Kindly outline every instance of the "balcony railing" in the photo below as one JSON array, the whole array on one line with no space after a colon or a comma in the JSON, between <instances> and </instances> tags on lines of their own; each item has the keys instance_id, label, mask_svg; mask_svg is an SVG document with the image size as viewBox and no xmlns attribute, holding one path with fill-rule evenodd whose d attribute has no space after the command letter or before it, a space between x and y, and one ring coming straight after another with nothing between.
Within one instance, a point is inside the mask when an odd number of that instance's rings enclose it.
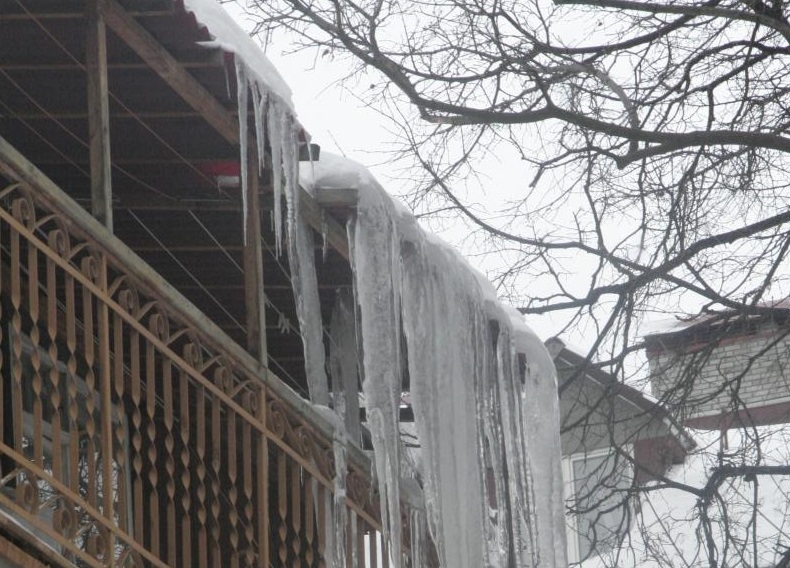
<instances>
[{"instance_id":1,"label":"balcony railing","mask_svg":"<svg viewBox=\"0 0 790 568\"><path fill-rule=\"evenodd\" d=\"M352 450L346 467L347 495L335 495L336 466L331 427L306 404L232 341L131 252L0 138L0 323L0 516L6 529L10 527L60 564L86 566L325 566L332 551L345 552L350 566L388 566L375 494L364 461ZM345 543L336 542L337 522L347 524Z\"/></svg>"}]
</instances>

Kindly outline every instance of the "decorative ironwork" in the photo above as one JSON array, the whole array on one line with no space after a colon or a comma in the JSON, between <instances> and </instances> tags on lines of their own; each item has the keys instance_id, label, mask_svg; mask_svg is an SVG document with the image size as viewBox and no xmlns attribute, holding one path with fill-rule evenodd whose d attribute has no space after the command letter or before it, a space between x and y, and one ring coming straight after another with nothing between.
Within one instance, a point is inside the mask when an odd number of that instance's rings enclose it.
<instances>
[{"instance_id":1,"label":"decorative ironwork","mask_svg":"<svg viewBox=\"0 0 790 568\"><path fill-rule=\"evenodd\" d=\"M129 262L123 263L99 245L93 227L81 223L46 199L46 190L13 180L0 193L0 324L0 404L14 419L0 426L0 515L13 515L28 532L77 566L284 566L326 567L335 474L333 441L256 374L233 353L198 326L175 301L165 302ZM346 505L356 520L356 534L348 544L348 556L370 566L386 566L377 507L369 476L353 462L348 464ZM0 155L0 169L8 180L13 170L4 166Z\"/></svg>"}]
</instances>

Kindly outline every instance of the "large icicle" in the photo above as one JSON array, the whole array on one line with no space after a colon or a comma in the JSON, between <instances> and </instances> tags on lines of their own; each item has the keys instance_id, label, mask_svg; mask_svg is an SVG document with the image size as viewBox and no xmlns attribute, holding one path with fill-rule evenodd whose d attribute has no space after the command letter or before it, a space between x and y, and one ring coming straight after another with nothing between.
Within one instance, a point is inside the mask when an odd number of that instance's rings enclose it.
<instances>
[{"instance_id":1,"label":"large icicle","mask_svg":"<svg viewBox=\"0 0 790 568\"><path fill-rule=\"evenodd\" d=\"M359 195L358 215L351 231L354 251L353 266L357 299L360 309L360 331L362 335L364 376L363 388L370 432L374 449L374 460L379 483L383 530L384 536L392 543L401 543L400 496L400 443L398 423L399 405L402 389L400 338L398 334L400 314L398 280L399 252L396 247L394 222L388 209L389 199L381 192L365 192ZM399 546L389 546L392 568L400 568Z\"/></svg>"},{"instance_id":2,"label":"large icicle","mask_svg":"<svg viewBox=\"0 0 790 568\"><path fill-rule=\"evenodd\" d=\"M346 472L347 468L346 453L346 437L336 435L334 442L334 456L335 460L334 499L332 508L333 514L332 524L327 526L334 526L334 531L332 535L332 561L328 564L330 568L346 568L346 547L347 539L346 532L348 513L345 501L346 495Z\"/></svg>"},{"instance_id":3,"label":"large icicle","mask_svg":"<svg viewBox=\"0 0 790 568\"><path fill-rule=\"evenodd\" d=\"M315 265L315 246L312 230L303 218L297 217L289 227L288 252L291 277L305 357L305 368L311 401L317 404L329 405L328 381L325 366L325 350L323 338L323 326Z\"/></svg>"},{"instance_id":4,"label":"large icicle","mask_svg":"<svg viewBox=\"0 0 790 568\"><path fill-rule=\"evenodd\" d=\"M237 94L239 119L240 157L240 169L242 204L242 209L243 241L247 242L248 195L249 187L248 171L249 157L248 138L249 140L248 127L248 92L249 87L247 76L246 66L240 58L236 58Z\"/></svg>"},{"instance_id":5,"label":"large icicle","mask_svg":"<svg viewBox=\"0 0 790 568\"><path fill-rule=\"evenodd\" d=\"M469 298L465 292L470 285L470 275L458 272L444 250L438 250L418 241L408 248L404 257L403 299L404 325L409 353L409 367L412 397L425 470L425 495L430 529L442 566L463 568L489 565L483 530L487 522L485 495L485 472L481 464L484 453L478 428L479 415L475 393L477 375L485 372L474 342L487 325L482 317L479 298ZM442 321L441 330L435 324ZM420 238L415 230L413 237Z\"/></svg>"},{"instance_id":6,"label":"large icicle","mask_svg":"<svg viewBox=\"0 0 790 568\"><path fill-rule=\"evenodd\" d=\"M347 485L347 472L348 468L347 455L348 438L343 421L332 409L323 405L313 404L313 410L318 414L324 417L333 427L333 452L335 471L332 492L322 492L326 500L324 504L325 516L321 521L325 528L325 546L323 552L323 558L327 568L346 568L346 558L348 511L346 503ZM331 526L335 530L328 530ZM319 506L314 509L319 511Z\"/></svg>"},{"instance_id":7,"label":"large icicle","mask_svg":"<svg viewBox=\"0 0 790 568\"><path fill-rule=\"evenodd\" d=\"M301 128L289 107L278 97L267 90L265 85L253 81L246 63L240 58L236 58L237 97L239 117L240 169L243 214L246 220L249 184L247 164L249 163L249 103L251 91L252 97L256 147L260 171L264 170L265 160L265 142L269 142L272 165L272 174L274 201L274 212L273 216L276 254L280 256L282 249L283 220L282 201L284 192L288 205L288 226L290 231L294 224L298 202L298 138ZM244 238L246 243L246 223L244 224Z\"/></svg>"},{"instance_id":8,"label":"large icicle","mask_svg":"<svg viewBox=\"0 0 790 568\"><path fill-rule=\"evenodd\" d=\"M249 152L248 107L250 90L252 90L258 156L263 156L264 145L263 106L268 102L267 118L268 136L272 159L274 194L274 214L276 253L280 255L282 226L282 193L286 195L288 214L288 250L292 284L305 354L305 364L310 398L316 404L329 405L329 397L320 303L314 257L315 246L312 231L305 220L298 215L299 193L298 124L287 106L274 96L269 96L260 84L250 83L246 65L241 58L236 58L236 66L240 135L241 184L244 236L244 242L249 237L246 233L248 210L249 181L248 177Z\"/></svg>"},{"instance_id":9,"label":"large icicle","mask_svg":"<svg viewBox=\"0 0 790 568\"><path fill-rule=\"evenodd\" d=\"M271 151L273 174L275 241L278 256L281 250L282 218L282 196L284 192L287 202L288 253L298 318L304 347L306 372L310 397L315 404L329 405L329 397L320 303L315 265L315 246L312 230L304 219L298 215L299 191L298 133L300 128L289 108L277 96L272 96L259 84L250 82L248 69L242 58L236 58L236 66L240 135L241 186L244 227L244 242L249 237L246 233L249 184L248 173L249 153L248 106L251 89L256 132L257 155L263 156L264 144L264 105L268 104L266 119L268 126L268 140Z\"/></svg>"},{"instance_id":10,"label":"large icicle","mask_svg":"<svg viewBox=\"0 0 790 568\"><path fill-rule=\"evenodd\" d=\"M282 176L282 158L284 142L282 128L282 116L285 111L281 103L276 98L269 101L267 113L268 139L270 143L272 166L272 176L274 207L274 226L276 255L280 256L282 249L282 187L283 183Z\"/></svg>"},{"instance_id":11,"label":"large icicle","mask_svg":"<svg viewBox=\"0 0 790 568\"><path fill-rule=\"evenodd\" d=\"M254 118L256 130L257 155L259 172L262 172L265 168L265 141L264 118L268 101L268 93L259 85L255 85L253 91L253 100Z\"/></svg>"},{"instance_id":12,"label":"large icicle","mask_svg":"<svg viewBox=\"0 0 790 568\"><path fill-rule=\"evenodd\" d=\"M544 420L545 415L559 417L559 403L557 395L557 381L552 361L548 353L533 332L525 326L517 327L516 340L517 349L524 354L526 363L524 387L520 393L526 434L522 440L523 452L527 458L524 462L529 470L532 493L535 497L532 520L538 534L537 548L542 557L542 566L566 566L566 543L564 505L564 492L561 463L558 459L546 459L546 456L561 456L561 450L556 419ZM513 313L512 317L522 319L519 313Z\"/></svg>"},{"instance_id":13,"label":"large icicle","mask_svg":"<svg viewBox=\"0 0 790 568\"><path fill-rule=\"evenodd\" d=\"M316 187L352 187L359 190L358 212L349 232L363 356L363 386L374 447L385 528L392 543L398 543L400 462L397 419L402 387L401 342L405 336L408 373L421 454L427 524L442 566L455 568L524 566L558 567L565 565L564 519L559 444L559 417L554 366L543 345L520 320L497 302L494 291L453 249L422 232L413 217L395 204L363 168L325 153L310 176Z\"/></svg>"},{"instance_id":14,"label":"large icicle","mask_svg":"<svg viewBox=\"0 0 790 568\"><path fill-rule=\"evenodd\" d=\"M288 255L292 283L305 356L305 367L311 401L317 404L329 405L329 392L326 368L326 355L323 338L323 325L315 264L315 244L312 229L304 218L298 214L299 204L299 169L297 131L297 126L291 114L275 104L276 110L269 113L270 129L279 121L280 146L279 151L284 177L284 191L287 202ZM279 217L275 197L275 218Z\"/></svg>"},{"instance_id":15,"label":"large icicle","mask_svg":"<svg viewBox=\"0 0 790 568\"><path fill-rule=\"evenodd\" d=\"M357 347L355 317L353 305L353 298L348 291L344 290L337 293L335 306L333 310L330 328L330 371L333 385L335 408L338 413L344 420L349 437L356 443L360 443L359 398L359 381Z\"/></svg>"}]
</instances>

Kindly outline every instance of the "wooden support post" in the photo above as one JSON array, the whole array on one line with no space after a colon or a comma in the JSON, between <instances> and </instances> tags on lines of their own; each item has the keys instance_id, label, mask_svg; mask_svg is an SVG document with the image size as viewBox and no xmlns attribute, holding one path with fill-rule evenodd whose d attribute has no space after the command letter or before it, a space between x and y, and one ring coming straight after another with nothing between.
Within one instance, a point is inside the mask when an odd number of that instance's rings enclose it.
<instances>
[{"instance_id":1,"label":"wooden support post","mask_svg":"<svg viewBox=\"0 0 790 568\"><path fill-rule=\"evenodd\" d=\"M249 150L248 173L247 217L244 221L246 228L246 241L244 245L244 263L247 345L248 351L264 366L268 365L267 351L263 264L261 234L259 187L260 176L256 146L252 139L248 145Z\"/></svg>"},{"instance_id":2,"label":"wooden support post","mask_svg":"<svg viewBox=\"0 0 790 568\"><path fill-rule=\"evenodd\" d=\"M111 233L113 229L112 212L111 165L109 119L106 30L104 20L98 5L98 0L88 0L86 10L87 31L86 46L86 59L90 157L92 213Z\"/></svg>"},{"instance_id":3,"label":"wooden support post","mask_svg":"<svg viewBox=\"0 0 790 568\"><path fill-rule=\"evenodd\" d=\"M268 439L266 435L260 434L256 436L258 441L257 454L258 461L257 466L257 478L256 482L258 529L258 568L267 568L270 564L270 544L269 540L270 526L269 486L270 482L269 471L269 454ZM261 425L266 426L267 422L267 389L261 387L258 404L257 417Z\"/></svg>"}]
</instances>

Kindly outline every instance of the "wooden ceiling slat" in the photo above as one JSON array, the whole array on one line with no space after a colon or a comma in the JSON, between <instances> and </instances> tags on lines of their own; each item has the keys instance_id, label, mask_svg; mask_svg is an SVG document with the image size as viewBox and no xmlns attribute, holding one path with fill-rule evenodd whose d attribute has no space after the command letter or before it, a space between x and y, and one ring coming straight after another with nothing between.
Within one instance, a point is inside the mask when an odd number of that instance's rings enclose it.
<instances>
[{"instance_id":1,"label":"wooden ceiling slat","mask_svg":"<svg viewBox=\"0 0 790 568\"><path fill-rule=\"evenodd\" d=\"M204 162L238 162L235 77L222 50L196 46L195 39L206 35L190 15L175 9L173 0L100 0L116 18L107 36L113 169L112 173L115 234L234 340L244 345L246 328L242 274L234 263L242 266L242 237L240 193L238 187L219 189ZM84 0L22 0L39 18L22 17L0 0L0 132L83 206L89 206L88 151L64 130L71 130L82 142L87 139ZM356 201L355 191L339 189L312 196L301 191L300 202L302 211L316 231L316 260L323 317L329 319L337 289L352 286L343 220ZM273 257L273 231L268 215L262 218L265 293L276 308L266 307L266 332L273 370L287 380L289 374L303 389L305 380L301 339L297 333L282 333L277 323L282 313L293 326L298 326L286 256ZM197 104L183 93L195 84L215 102ZM274 203L270 187L261 192L262 209L270 211ZM326 227L331 246L324 257L320 232ZM150 59L164 54L169 58L165 68ZM57 43L48 38L40 26L57 38ZM61 151L52 151L42 138ZM62 44L70 53L64 53L56 43ZM7 78L20 84L19 90Z\"/></svg>"},{"instance_id":2,"label":"wooden ceiling slat","mask_svg":"<svg viewBox=\"0 0 790 568\"><path fill-rule=\"evenodd\" d=\"M144 28L119 5L113 0L103 0L102 11L108 26L120 37L192 107L203 115L208 122L231 144L238 144L239 138L238 122L192 75L188 73L170 53Z\"/></svg>"}]
</instances>

